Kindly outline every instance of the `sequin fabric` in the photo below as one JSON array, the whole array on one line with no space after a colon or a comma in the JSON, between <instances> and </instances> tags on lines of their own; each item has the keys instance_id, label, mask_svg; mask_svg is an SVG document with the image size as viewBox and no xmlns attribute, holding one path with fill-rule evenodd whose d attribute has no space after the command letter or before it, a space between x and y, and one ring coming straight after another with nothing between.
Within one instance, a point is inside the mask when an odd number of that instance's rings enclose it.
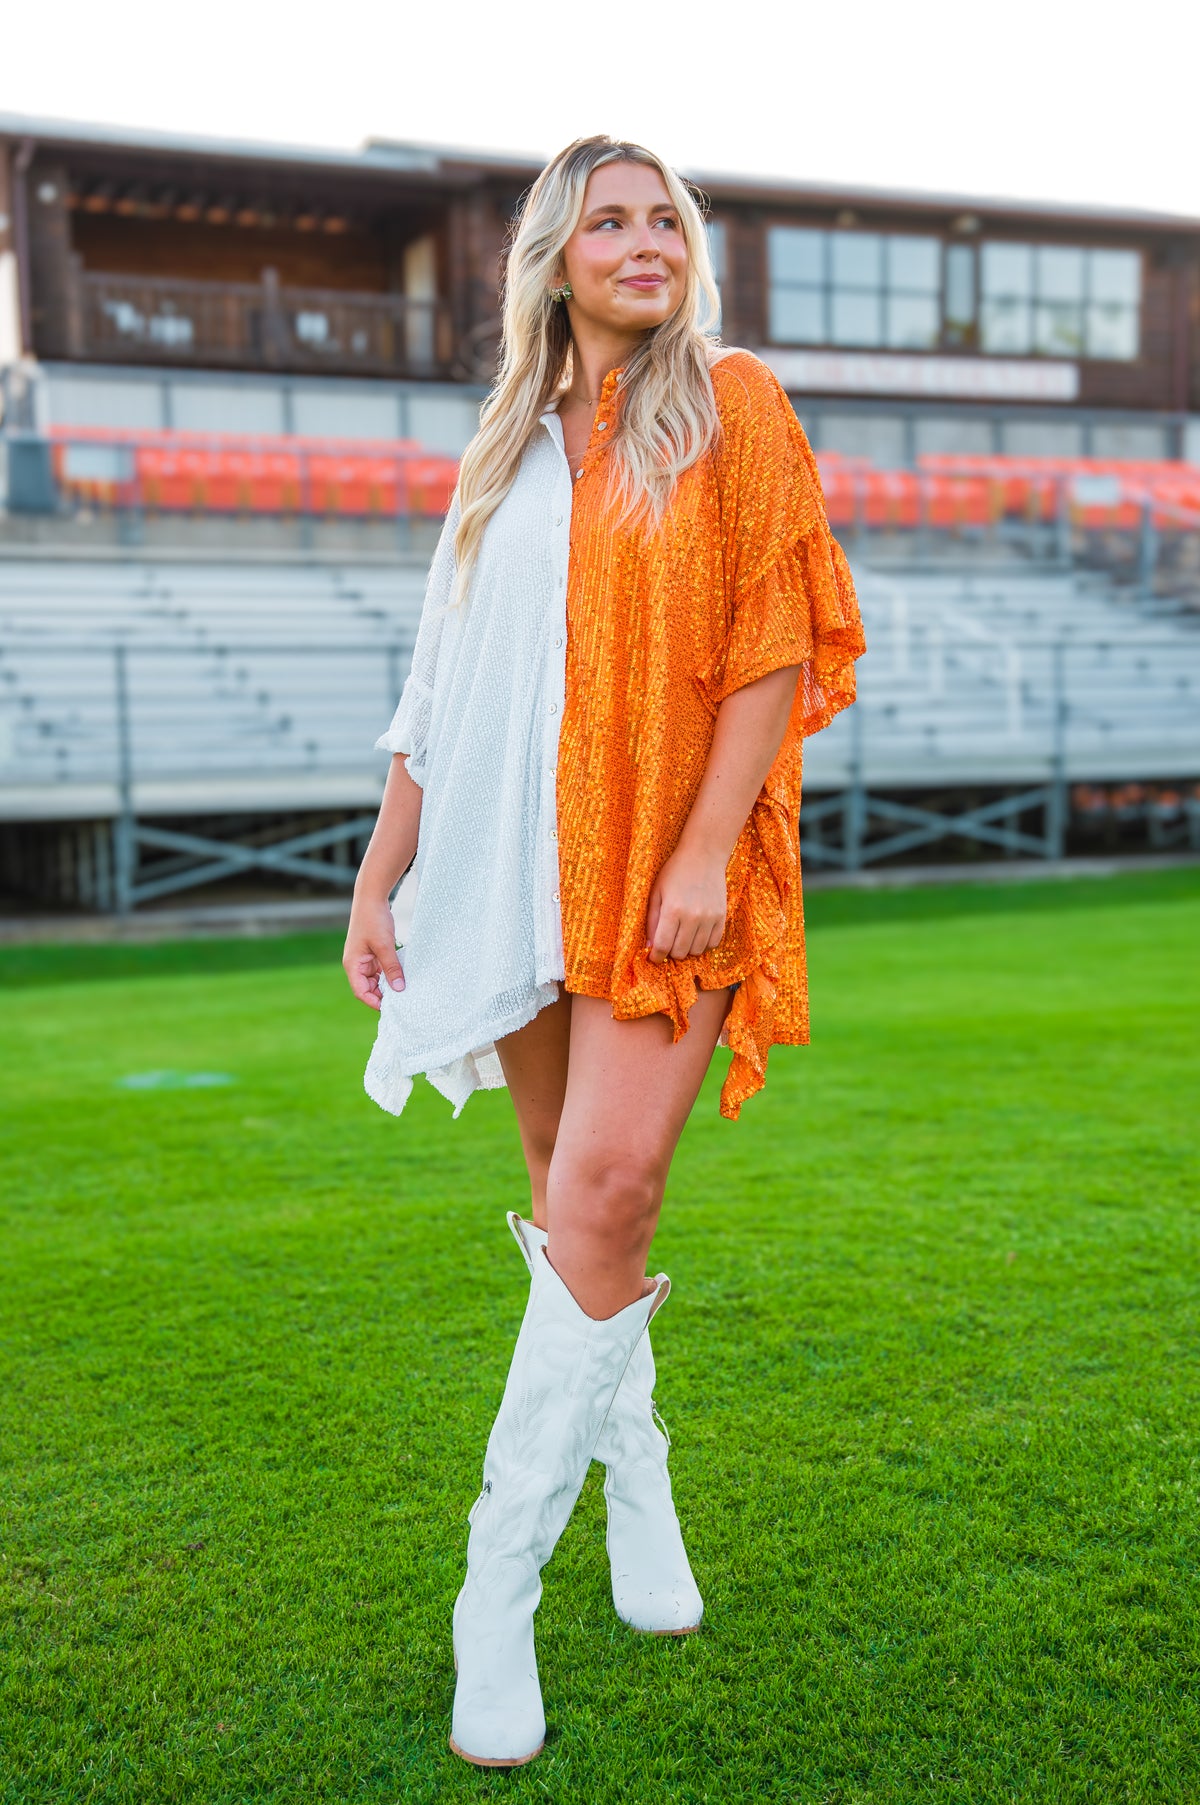
<instances>
[{"instance_id":1,"label":"sequin fabric","mask_svg":"<svg viewBox=\"0 0 1200 1805\"><path fill-rule=\"evenodd\" d=\"M735 350L714 364L712 376L722 430L719 444L684 474L659 529L620 525L610 499L606 455L619 417L620 371L607 376L571 508L565 695L557 768L559 878L566 990L610 1000L617 1020L666 1013L679 1040L698 990L738 985L722 1039L733 1051L719 1101L722 1115L737 1120L743 1102L763 1086L770 1046L808 1042L809 1022L799 849L802 743L855 698L854 662L866 647L851 573L826 519L819 475L806 435L774 374L750 352ZM727 866L727 927L720 946L700 956L653 965L645 953L647 911L653 882L677 841L701 782L721 701L746 683L791 664L802 666L786 735Z\"/></svg>"}]
</instances>

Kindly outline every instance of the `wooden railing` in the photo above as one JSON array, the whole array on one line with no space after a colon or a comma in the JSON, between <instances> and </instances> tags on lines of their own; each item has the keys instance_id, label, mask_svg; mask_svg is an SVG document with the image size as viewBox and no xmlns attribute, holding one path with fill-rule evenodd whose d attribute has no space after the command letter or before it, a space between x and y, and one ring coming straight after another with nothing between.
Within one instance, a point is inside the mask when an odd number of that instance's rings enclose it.
<instances>
[{"instance_id":1,"label":"wooden railing","mask_svg":"<svg viewBox=\"0 0 1200 1805\"><path fill-rule=\"evenodd\" d=\"M72 350L79 356L192 366L223 366L402 376L446 376L454 374L453 326L444 302L411 300L402 296L281 287L271 270L258 285L116 275L82 271Z\"/></svg>"}]
</instances>

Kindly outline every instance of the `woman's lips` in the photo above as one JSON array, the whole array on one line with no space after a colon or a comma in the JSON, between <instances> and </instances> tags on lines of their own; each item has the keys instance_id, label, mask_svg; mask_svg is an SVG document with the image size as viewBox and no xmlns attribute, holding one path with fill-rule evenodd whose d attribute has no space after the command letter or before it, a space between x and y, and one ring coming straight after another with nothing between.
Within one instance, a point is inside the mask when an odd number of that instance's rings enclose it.
<instances>
[{"instance_id":1,"label":"woman's lips","mask_svg":"<svg viewBox=\"0 0 1200 1805\"><path fill-rule=\"evenodd\" d=\"M660 276L652 277L630 278L622 279L624 285L649 292L664 286L666 278Z\"/></svg>"}]
</instances>

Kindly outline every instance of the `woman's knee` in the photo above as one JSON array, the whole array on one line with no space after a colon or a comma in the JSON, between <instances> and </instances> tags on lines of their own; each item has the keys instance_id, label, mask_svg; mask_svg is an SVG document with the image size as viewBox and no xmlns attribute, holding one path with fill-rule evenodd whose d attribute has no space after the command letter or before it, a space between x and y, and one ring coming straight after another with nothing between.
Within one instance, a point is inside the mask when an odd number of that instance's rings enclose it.
<instances>
[{"instance_id":1,"label":"woman's knee","mask_svg":"<svg viewBox=\"0 0 1200 1805\"><path fill-rule=\"evenodd\" d=\"M584 1163L557 1158L551 1162L547 1191L554 1224L586 1233L596 1234L611 1242L626 1243L652 1238L662 1200L665 1175L659 1160L622 1150L592 1154Z\"/></svg>"}]
</instances>

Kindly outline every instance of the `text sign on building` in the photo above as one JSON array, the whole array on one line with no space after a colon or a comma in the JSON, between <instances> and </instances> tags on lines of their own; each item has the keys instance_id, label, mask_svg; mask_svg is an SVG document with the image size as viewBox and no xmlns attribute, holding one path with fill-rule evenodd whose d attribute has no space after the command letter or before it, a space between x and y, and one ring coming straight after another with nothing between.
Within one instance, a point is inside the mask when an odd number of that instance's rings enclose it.
<instances>
[{"instance_id":1,"label":"text sign on building","mask_svg":"<svg viewBox=\"0 0 1200 1805\"><path fill-rule=\"evenodd\" d=\"M833 391L874 395L893 394L1003 400L1074 401L1079 395L1079 366L1066 361L938 357L769 348L759 353L789 391Z\"/></svg>"}]
</instances>

